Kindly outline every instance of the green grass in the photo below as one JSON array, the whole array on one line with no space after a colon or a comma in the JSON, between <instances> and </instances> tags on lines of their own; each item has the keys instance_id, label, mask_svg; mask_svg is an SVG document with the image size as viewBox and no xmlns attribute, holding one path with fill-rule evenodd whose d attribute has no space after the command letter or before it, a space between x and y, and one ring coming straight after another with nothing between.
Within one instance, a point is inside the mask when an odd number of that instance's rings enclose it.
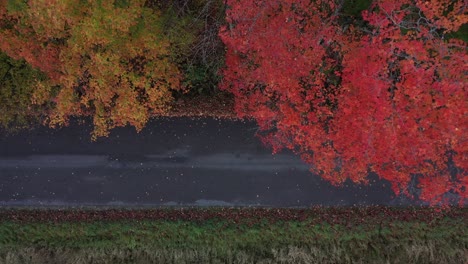
<instances>
[{"instance_id":1,"label":"green grass","mask_svg":"<svg viewBox=\"0 0 468 264\"><path fill-rule=\"evenodd\" d=\"M376 213L363 220L362 215L368 211L350 210L346 211L322 209L313 212L322 212L320 216L309 215L301 221L295 220L253 219L257 211L251 211L249 216L235 220L228 218L216 218L200 221L157 219L130 219L91 221L68 221L53 219L47 221L15 220L4 215L21 215L28 211L0 211L0 263L10 264L17 263L468 263L468 238L465 208L453 216L440 214L431 219L415 220L419 212L411 209L412 218L408 220L396 220L395 215L400 215L404 219L408 213L403 209L395 209L401 211L386 211L394 215L390 217ZM215 214L217 209L210 209L206 211L192 211L192 215ZM242 210L230 210L227 215L238 216L242 214ZM90 211L81 211L80 214L97 215ZM50 213L50 215L65 215L63 211ZM330 221L323 221L323 214L329 215ZM335 219L345 215L347 219ZM431 215L427 210L425 215Z\"/></svg>"}]
</instances>

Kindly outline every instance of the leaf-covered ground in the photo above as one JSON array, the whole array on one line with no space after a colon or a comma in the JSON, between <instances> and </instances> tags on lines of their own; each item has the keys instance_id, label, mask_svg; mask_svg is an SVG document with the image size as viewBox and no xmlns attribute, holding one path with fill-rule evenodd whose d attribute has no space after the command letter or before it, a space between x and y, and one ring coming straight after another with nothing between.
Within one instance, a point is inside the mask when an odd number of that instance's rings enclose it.
<instances>
[{"instance_id":1,"label":"leaf-covered ground","mask_svg":"<svg viewBox=\"0 0 468 264\"><path fill-rule=\"evenodd\" d=\"M308 209L228 208L180 208L133 210L108 209L104 210L84 209L68 210L52 209L4 209L0 211L0 263L466 263L468 259L468 223L468 209L456 208L445 210L430 208L397 208L379 207L357 208L325 208L317 207Z\"/></svg>"},{"instance_id":2,"label":"leaf-covered ground","mask_svg":"<svg viewBox=\"0 0 468 264\"><path fill-rule=\"evenodd\" d=\"M211 117L221 119L239 119L234 110L234 99L230 95L220 92L213 95L185 95L170 104L170 108L167 113L161 114L161 116L174 117Z\"/></svg>"}]
</instances>

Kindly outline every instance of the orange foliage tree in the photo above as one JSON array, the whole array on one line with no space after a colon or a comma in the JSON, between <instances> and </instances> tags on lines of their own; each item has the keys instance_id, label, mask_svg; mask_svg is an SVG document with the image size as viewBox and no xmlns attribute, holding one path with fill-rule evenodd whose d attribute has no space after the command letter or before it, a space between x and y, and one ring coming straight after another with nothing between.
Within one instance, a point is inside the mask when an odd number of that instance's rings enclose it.
<instances>
[{"instance_id":1,"label":"orange foliage tree","mask_svg":"<svg viewBox=\"0 0 468 264\"><path fill-rule=\"evenodd\" d=\"M43 35L38 35L26 20L25 16L22 11L27 6L21 1L16 1L0 0L0 49L13 59L23 59L32 66L47 74L51 79L56 80L60 79L59 60L59 48L56 44L49 40L49 36Z\"/></svg>"},{"instance_id":2,"label":"orange foliage tree","mask_svg":"<svg viewBox=\"0 0 468 264\"><path fill-rule=\"evenodd\" d=\"M340 24L342 1L325 0L309 1L276 0L272 1L254 1L228 0L227 24L219 33L227 48L226 63L222 88L232 92L236 99L236 111L241 116L254 118L258 123L262 140L273 147L274 152L284 148L293 150L311 165L311 170L337 185L347 180L366 183L370 171L391 182L394 193L412 196L413 181L418 178L419 198L434 203L442 202L447 193L457 193L461 204L467 201L467 141L468 127L467 120L468 98L466 89L467 61L466 42L446 38L447 34L458 30L467 20L464 1L402 1L378 0L361 15L367 24L358 26ZM450 172L450 166L456 166L457 172Z\"/></svg>"},{"instance_id":3,"label":"orange foliage tree","mask_svg":"<svg viewBox=\"0 0 468 264\"><path fill-rule=\"evenodd\" d=\"M151 115L167 111L169 103L172 99L171 90L180 88L180 73L178 67L169 59L171 42L164 36L161 14L144 6L145 0L132 1L129 5L118 6L112 1L48 0L28 1L26 6L23 1L9 0L2 0L0 7L1 24L0 48L12 58L22 58L48 75L50 79L48 83L38 83L35 98L46 99L51 86L60 84L60 90L57 95L53 95L56 106L50 114L49 124L53 126L67 124L70 116L92 115L94 122L93 138L106 136L111 128L129 124L141 130Z\"/></svg>"}]
</instances>

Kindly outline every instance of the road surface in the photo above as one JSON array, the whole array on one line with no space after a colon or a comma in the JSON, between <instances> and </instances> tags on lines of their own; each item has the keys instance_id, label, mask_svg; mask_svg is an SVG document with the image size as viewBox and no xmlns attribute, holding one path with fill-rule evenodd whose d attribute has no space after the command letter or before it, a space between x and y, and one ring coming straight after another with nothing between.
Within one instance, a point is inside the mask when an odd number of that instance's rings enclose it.
<instances>
[{"instance_id":1,"label":"road surface","mask_svg":"<svg viewBox=\"0 0 468 264\"><path fill-rule=\"evenodd\" d=\"M151 121L140 134L130 127L114 129L108 138L102 138L95 142L90 141L91 126L72 124L68 127L59 129L40 128L9 136L0 134L0 207L23 206L67 207L86 206L124 206L128 207L165 206L258 206L287 207L306 207L314 205L408 205L416 203L400 197L394 198L388 184L373 177L369 186L361 186L348 183L340 188L335 187L309 172L307 165L292 153L284 152L274 155L255 137L256 123L224 120L180 118L174 119L165 118Z\"/></svg>"}]
</instances>

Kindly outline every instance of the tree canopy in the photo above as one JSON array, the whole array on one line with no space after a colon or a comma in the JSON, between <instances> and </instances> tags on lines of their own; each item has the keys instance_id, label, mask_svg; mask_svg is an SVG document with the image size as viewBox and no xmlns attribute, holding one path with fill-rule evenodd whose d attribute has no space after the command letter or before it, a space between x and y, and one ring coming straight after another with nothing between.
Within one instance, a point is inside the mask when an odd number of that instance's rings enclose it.
<instances>
[{"instance_id":1,"label":"tree canopy","mask_svg":"<svg viewBox=\"0 0 468 264\"><path fill-rule=\"evenodd\" d=\"M219 33L227 49L223 88L235 94L237 114L244 117L253 117L259 124L261 138L276 151L285 148L295 151L311 166L311 170L337 185L349 180L366 183L368 174L372 172L391 182L394 193L412 196L416 176L420 190L419 197L435 204L445 199L447 193L457 193L462 203L467 199L468 110L467 81L467 42L448 37L468 22L464 1L399 1L383 0L375 1L363 11L361 23L344 23L343 1L326 0L308 1L284 0L260 1L228 0L227 24Z\"/></svg>"},{"instance_id":2,"label":"tree canopy","mask_svg":"<svg viewBox=\"0 0 468 264\"><path fill-rule=\"evenodd\" d=\"M191 80L185 80L177 59L182 54L186 54L196 40L196 34L202 31L202 21L189 20L194 10L180 15L173 13L174 4L164 7L153 7L146 0L126 1L39 0L35 1L11 0L0 0L0 49L14 59L23 59L33 67L43 72L49 79L37 83L33 93L38 98L53 101L55 105L49 115L47 122L51 126L66 125L72 116L92 116L94 124L93 138L107 135L113 127L131 125L140 131L151 116L166 113L173 98L173 91L182 91L190 86ZM58 94L50 94L51 86L60 86ZM204 8L202 4L194 5L193 10Z\"/></svg>"},{"instance_id":3,"label":"tree canopy","mask_svg":"<svg viewBox=\"0 0 468 264\"><path fill-rule=\"evenodd\" d=\"M31 100L37 81L45 80L46 76L39 71L34 69L23 60L15 60L9 57L5 53L0 53L0 128L7 132L15 132L21 129L30 127L31 125L39 122L41 117L47 113L47 106L40 104L33 104Z\"/></svg>"}]
</instances>

